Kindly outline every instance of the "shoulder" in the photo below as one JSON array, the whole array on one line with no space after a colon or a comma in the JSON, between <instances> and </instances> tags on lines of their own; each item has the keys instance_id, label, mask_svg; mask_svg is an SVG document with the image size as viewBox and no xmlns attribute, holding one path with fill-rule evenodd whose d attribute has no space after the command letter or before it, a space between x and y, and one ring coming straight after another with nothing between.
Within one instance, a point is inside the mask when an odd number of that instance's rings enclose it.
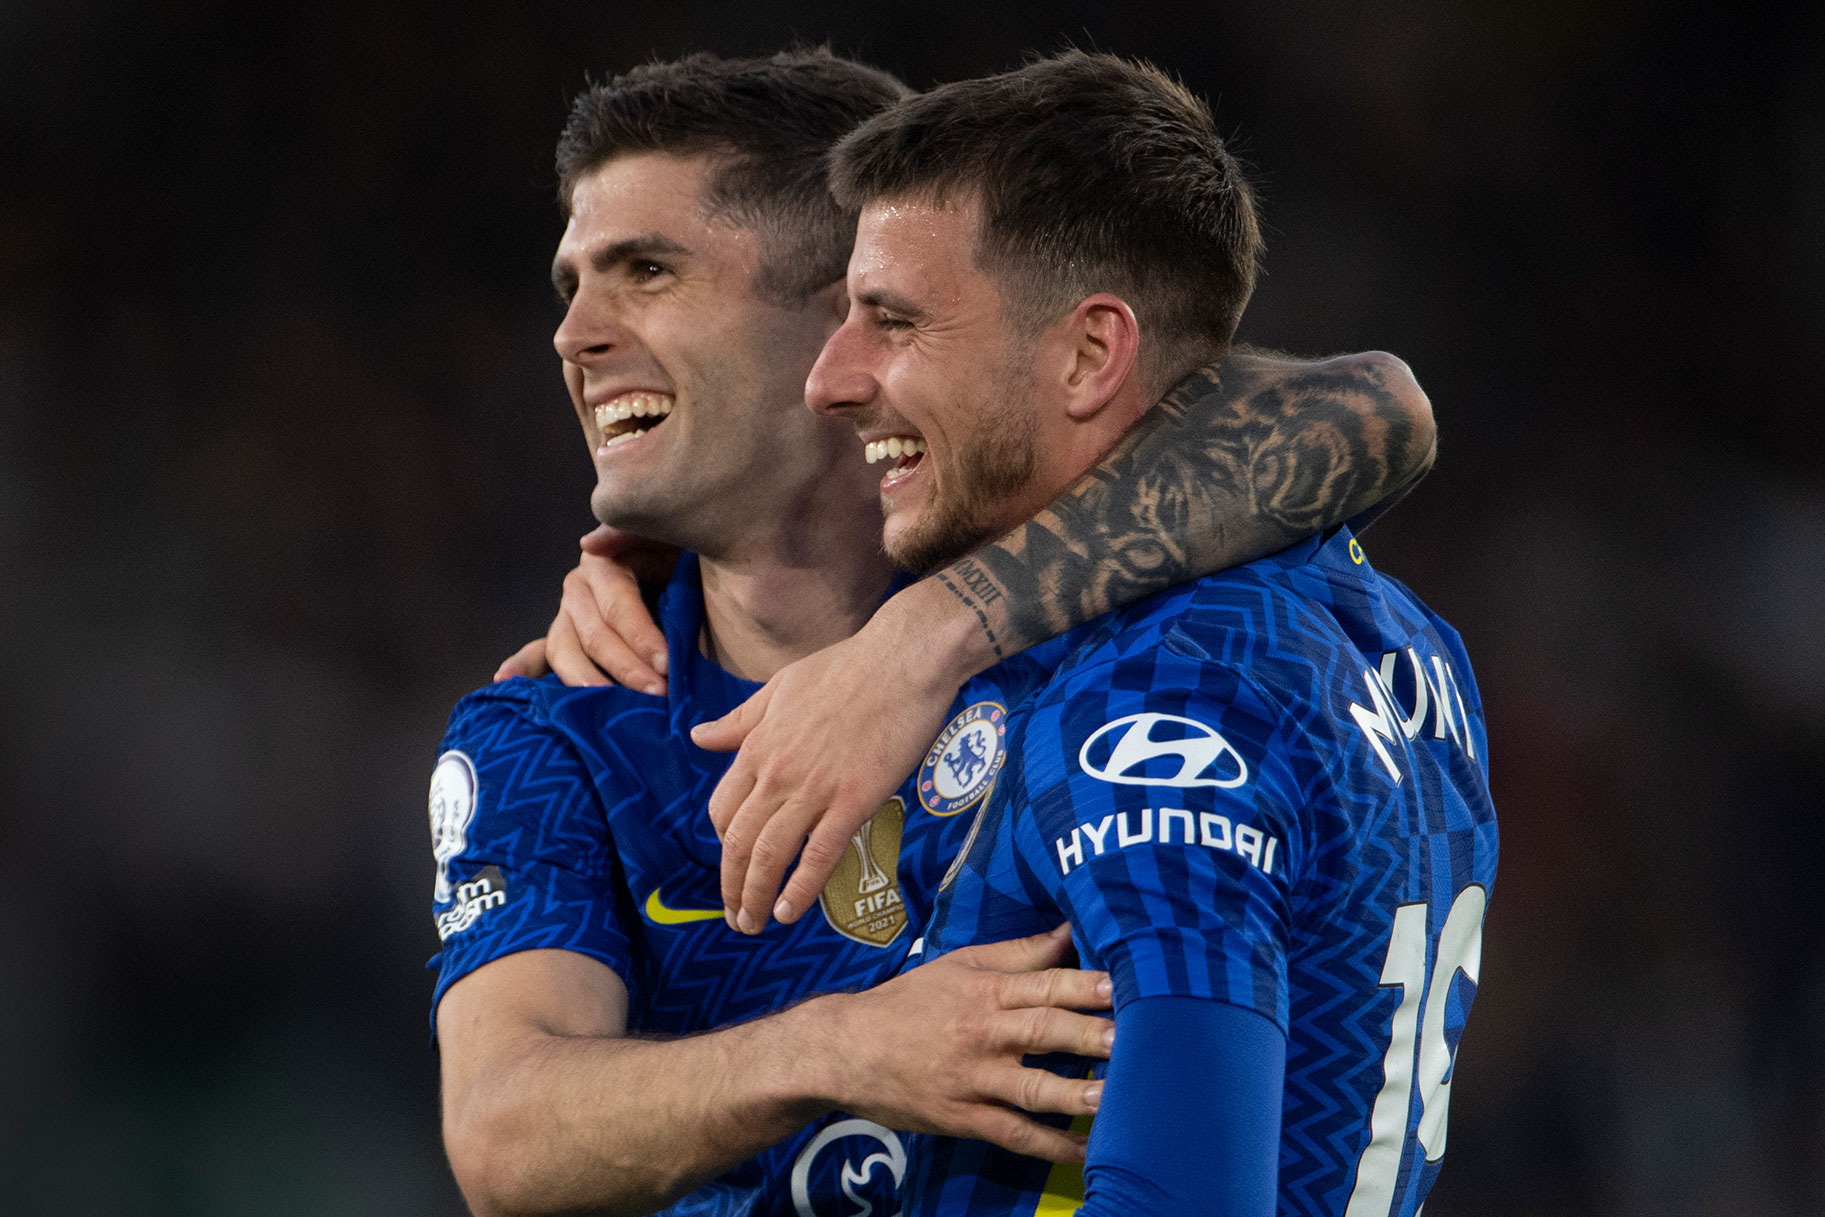
<instances>
[{"instance_id":1,"label":"shoulder","mask_svg":"<svg viewBox=\"0 0 1825 1217\"><path fill-rule=\"evenodd\" d=\"M564 686L548 677L538 680L516 677L474 690L458 701L449 718L450 729L514 725L535 728L549 726L552 701L564 691Z\"/></svg>"},{"instance_id":2,"label":"shoulder","mask_svg":"<svg viewBox=\"0 0 1825 1217\"><path fill-rule=\"evenodd\" d=\"M624 717L614 707L626 708L639 696L613 687L573 689L550 677L539 680L515 678L479 689L460 700L452 712L439 748L438 776L453 780L464 778L500 798L551 797L554 791L593 784L598 776L630 767L605 764L597 754L617 741L591 738L590 730Z\"/></svg>"},{"instance_id":3,"label":"shoulder","mask_svg":"<svg viewBox=\"0 0 1825 1217\"><path fill-rule=\"evenodd\" d=\"M460 699L450 715L447 734L482 735L492 738L504 734L565 734L581 719L598 726L624 715L629 710L663 708L663 701L616 686L569 688L552 675L535 680L516 677L481 688Z\"/></svg>"},{"instance_id":4,"label":"shoulder","mask_svg":"<svg viewBox=\"0 0 1825 1217\"><path fill-rule=\"evenodd\" d=\"M1332 649L1350 642L1324 608L1294 581L1288 568L1270 559L1189 582L1103 619L1085 631L1080 644L1058 667L1041 697L1055 700L1092 696L1104 690L1118 699L1141 695L1217 697L1223 699L1278 700L1276 668L1299 662L1298 654L1313 645Z\"/></svg>"},{"instance_id":5,"label":"shoulder","mask_svg":"<svg viewBox=\"0 0 1825 1217\"><path fill-rule=\"evenodd\" d=\"M1013 744L1022 789L1037 802L1051 789L1088 788L1112 795L1115 789L1219 793L1254 786L1271 775L1274 787L1289 795L1297 782L1286 768L1287 738L1295 719L1282 696L1261 684L1244 665L1218 660L1183 643L1166 630L1157 636L1157 645L1127 649L1116 647L1099 659L1062 671L1018 723Z\"/></svg>"},{"instance_id":6,"label":"shoulder","mask_svg":"<svg viewBox=\"0 0 1825 1217\"><path fill-rule=\"evenodd\" d=\"M1188 583L1111 618L1061 666L1017 722L1013 746L1031 794L1065 779L1128 785L1228 789L1277 772L1276 785L1289 797L1309 780L1308 767L1293 760L1295 737L1331 734L1328 716L1320 712L1324 671L1348 651L1348 641L1279 570L1255 565Z\"/></svg>"}]
</instances>

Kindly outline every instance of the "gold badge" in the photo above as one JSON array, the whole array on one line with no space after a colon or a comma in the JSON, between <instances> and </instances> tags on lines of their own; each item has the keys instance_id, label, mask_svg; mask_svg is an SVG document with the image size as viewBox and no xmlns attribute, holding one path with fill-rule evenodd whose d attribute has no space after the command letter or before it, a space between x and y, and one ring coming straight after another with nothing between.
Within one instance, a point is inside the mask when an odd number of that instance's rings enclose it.
<instances>
[{"instance_id":1,"label":"gold badge","mask_svg":"<svg viewBox=\"0 0 1825 1217\"><path fill-rule=\"evenodd\" d=\"M828 923L846 938L877 947L887 947L905 928L907 917L897 874L904 824L904 801L896 796L886 801L853 838L819 898Z\"/></svg>"}]
</instances>

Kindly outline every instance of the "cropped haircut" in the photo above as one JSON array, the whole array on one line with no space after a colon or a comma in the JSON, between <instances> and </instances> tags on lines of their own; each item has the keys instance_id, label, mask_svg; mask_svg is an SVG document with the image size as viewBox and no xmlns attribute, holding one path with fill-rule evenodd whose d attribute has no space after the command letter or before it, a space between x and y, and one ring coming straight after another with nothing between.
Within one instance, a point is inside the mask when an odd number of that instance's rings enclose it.
<instances>
[{"instance_id":1,"label":"cropped haircut","mask_svg":"<svg viewBox=\"0 0 1825 1217\"><path fill-rule=\"evenodd\" d=\"M1251 188L1218 135L1208 106L1151 64L1072 50L999 75L940 86L867 121L832 150L831 186L839 205L851 212L882 199L913 198L941 206L951 199L979 197L981 209L974 264L996 281L1015 327L1037 334L1089 295L1107 290L1129 301L1152 348L1141 368L1157 391L1226 349L1254 285L1262 244Z\"/></svg>"},{"instance_id":2,"label":"cropped haircut","mask_svg":"<svg viewBox=\"0 0 1825 1217\"><path fill-rule=\"evenodd\" d=\"M578 181L617 156L648 151L715 158L702 201L706 215L756 232L761 239L760 265L753 285L757 295L791 305L844 276L855 233L855 212L838 207L828 191L826 157L832 145L866 119L910 94L892 75L819 49L798 49L763 58L725 58L707 53L642 65L591 87L576 98L556 151L560 203L567 216Z\"/></svg>"}]
</instances>

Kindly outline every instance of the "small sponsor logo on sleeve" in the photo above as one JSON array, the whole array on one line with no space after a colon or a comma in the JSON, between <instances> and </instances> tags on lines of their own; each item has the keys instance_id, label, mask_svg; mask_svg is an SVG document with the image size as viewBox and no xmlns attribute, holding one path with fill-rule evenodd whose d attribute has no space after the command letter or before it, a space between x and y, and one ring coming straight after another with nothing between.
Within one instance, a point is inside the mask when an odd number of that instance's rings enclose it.
<instances>
[{"instance_id":1,"label":"small sponsor logo on sleeve","mask_svg":"<svg viewBox=\"0 0 1825 1217\"><path fill-rule=\"evenodd\" d=\"M437 931L441 941L470 928L486 913L505 904L507 900L507 887L498 866L488 865L467 881L454 884L454 906L436 918Z\"/></svg>"}]
</instances>

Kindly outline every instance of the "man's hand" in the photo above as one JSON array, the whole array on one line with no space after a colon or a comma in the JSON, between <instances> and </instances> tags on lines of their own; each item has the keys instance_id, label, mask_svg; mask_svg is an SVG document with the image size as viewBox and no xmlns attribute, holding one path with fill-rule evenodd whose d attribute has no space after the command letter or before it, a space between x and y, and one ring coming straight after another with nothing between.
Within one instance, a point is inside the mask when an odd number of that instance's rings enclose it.
<instances>
[{"instance_id":1,"label":"man's hand","mask_svg":"<svg viewBox=\"0 0 1825 1217\"><path fill-rule=\"evenodd\" d=\"M921 761L963 679L935 631L925 628L918 606L929 590L907 589L889 600L858 634L781 669L760 691L725 717L693 727L692 741L711 751L741 750L711 797L708 810L723 845L721 872L724 903L731 924L746 933L759 933L771 916L790 924L811 907L856 833ZM774 898L795 855L801 859L776 904ZM953 633L967 640L969 623ZM791 711L772 712L775 702Z\"/></svg>"},{"instance_id":2,"label":"man's hand","mask_svg":"<svg viewBox=\"0 0 1825 1217\"><path fill-rule=\"evenodd\" d=\"M676 550L603 525L582 538L580 563L564 579L561 606L545 637L527 644L501 665L493 678L498 681L514 676L537 677L549 669L569 686L592 686L616 683L656 695L666 692L666 647L664 638L647 610L640 585L664 581L677 557Z\"/></svg>"},{"instance_id":3,"label":"man's hand","mask_svg":"<svg viewBox=\"0 0 1825 1217\"><path fill-rule=\"evenodd\" d=\"M835 1015L831 1031L846 1048L830 1062L841 1065L825 1096L836 1106L893 1128L986 1140L1014 1152L1059 1161L1083 1161L1084 1137L1042 1124L1022 1113L1091 1114L1100 1103L1103 1084L1022 1065L1024 1055L1059 1052L1107 1060L1115 1034L1113 1021L1074 1011L1109 1009L1111 986L1106 974L1061 967L1072 955L1067 925L1052 932L1018 940L965 948L913 969L871 991L808 1002L806 1012L829 999Z\"/></svg>"}]
</instances>

